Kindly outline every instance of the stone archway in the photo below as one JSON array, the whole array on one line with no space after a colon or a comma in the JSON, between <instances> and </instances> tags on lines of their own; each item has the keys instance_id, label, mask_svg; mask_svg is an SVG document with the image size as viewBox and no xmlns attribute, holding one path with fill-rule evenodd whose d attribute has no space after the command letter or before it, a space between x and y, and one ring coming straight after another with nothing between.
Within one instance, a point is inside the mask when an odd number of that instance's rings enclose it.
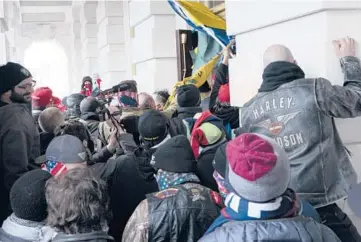
<instances>
[{"instance_id":1,"label":"stone archway","mask_svg":"<svg viewBox=\"0 0 361 242\"><path fill-rule=\"evenodd\" d=\"M24 63L26 67L30 70L34 78L37 82L37 87L45 86L50 87L53 91L54 95L61 98L69 94L70 88L68 78L69 77L68 62L69 61L63 47L54 40L48 40L44 41L35 41L31 44L27 48L24 53Z\"/></svg>"}]
</instances>

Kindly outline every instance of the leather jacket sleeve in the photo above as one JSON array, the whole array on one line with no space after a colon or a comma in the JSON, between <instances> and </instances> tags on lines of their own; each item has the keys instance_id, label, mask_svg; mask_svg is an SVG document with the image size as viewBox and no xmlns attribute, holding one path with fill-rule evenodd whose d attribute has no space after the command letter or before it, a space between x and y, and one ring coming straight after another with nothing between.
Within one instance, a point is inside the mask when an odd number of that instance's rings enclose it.
<instances>
[{"instance_id":1,"label":"leather jacket sleeve","mask_svg":"<svg viewBox=\"0 0 361 242\"><path fill-rule=\"evenodd\" d=\"M141 202L133 213L131 217L128 221L123 234L122 241L123 242L148 242L148 232L149 228L148 219L148 203L146 199Z\"/></svg>"},{"instance_id":2,"label":"leather jacket sleeve","mask_svg":"<svg viewBox=\"0 0 361 242\"><path fill-rule=\"evenodd\" d=\"M317 103L320 110L327 115L332 117L339 118L349 118L356 117L361 115L361 68L359 59L355 57L345 57L340 59L342 70L344 74L344 86L333 85L327 80L322 78L316 79L315 91Z\"/></svg>"}]
</instances>

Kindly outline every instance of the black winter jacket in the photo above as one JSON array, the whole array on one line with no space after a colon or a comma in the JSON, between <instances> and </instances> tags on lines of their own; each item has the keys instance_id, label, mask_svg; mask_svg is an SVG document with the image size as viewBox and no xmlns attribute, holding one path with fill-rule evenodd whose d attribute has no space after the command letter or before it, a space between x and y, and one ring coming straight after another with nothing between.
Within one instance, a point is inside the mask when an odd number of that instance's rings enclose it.
<instances>
[{"instance_id":1,"label":"black winter jacket","mask_svg":"<svg viewBox=\"0 0 361 242\"><path fill-rule=\"evenodd\" d=\"M202 185L211 189L218 192L218 186L214 178L213 177L214 170L212 162L213 162L215 154L219 146L228 141L225 138L215 144L211 145L207 147L203 148L198 158L197 165L197 176L198 176L200 180Z\"/></svg>"},{"instance_id":2,"label":"black winter jacket","mask_svg":"<svg viewBox=\"0 0 361 242\"><path fill-rule=\"evenodd\" d=\"M30 169L29 165L33 165L35 160L40 154L40 144L39 133L31 113L26 105L14 103L12 104L6 104L2 103L0 106L0 208L0 223L10 214L8 197L10 189L16 180Z\"/></svg>"},{"instance_id":3,"label":"black winter jacket","mask_svg":"<svg viewBox=\"0 0 361 242\"><path fill-rule=\"evenodd\" d=\"M139 203L146 198L146 194L158 191L158 185L154 177L154 170L150 164L151 156L154 150L146 151L140 148L133 153L122 156L115 160L108 161L117 163L115 172L113 174L110 187L111 201L111 206L113 214L113 220L110 226L110 234L114 237L116 241L121 241L122 235L127 222Z\"/></svg>"},{"instance_id":4,"label":"black winter jacket","mask_svg":"<svg viewBox=\"0 0 361 242\"><path fill-rule=\"evenodd\" d=\"M218 102L218 93L221 85L227 84L228 82L228 66L222 63L221 63L217 69L216 70L214 85L210 96L209 109L212 113L213 114L223 120L225 125L230 124L231 128L231 129L235 129L239 127L239 108L237 107L230 106L229 104L223 103Z\"/></svg>"}]
</instances>

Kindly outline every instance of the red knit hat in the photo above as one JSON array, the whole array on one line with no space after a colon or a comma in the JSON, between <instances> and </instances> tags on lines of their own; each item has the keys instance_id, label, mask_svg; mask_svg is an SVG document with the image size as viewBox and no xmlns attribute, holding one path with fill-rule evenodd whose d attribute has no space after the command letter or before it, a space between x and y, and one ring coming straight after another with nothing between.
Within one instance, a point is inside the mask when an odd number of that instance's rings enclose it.
<instances>
[{"instance_id":1,"label":"red knit hat","mask_svg":"<svg viewBox=\"0 0 361 242\"><path fill-rule=\"evenodd\" d=\"M48 87L39 87L41 88L37 88L32 95L32 104L33 108L45 108L51 103L52 99L52 90Z\"/></svg>"},{"instance_id":2,"label":"red knit hat","mask_svg":"<svg viewBox=\"0 0 361 242\"><path fill-rule=\"evenodd\" d=\"M222 103L230 103L230 94L229 83L223 85L221 85L218 92L218 100Z\"/></svg>"},{"instance_id":3,"label":"red knit hat","mask_svg":"<svg viewBox=\"0 0 361 242\"><path fill-rule=\"evenodd\" d=\"M246 133L239 136L227 144L226 151L226 156L228 163L228 170L226 175L226 179L238 195L248 200L256 202L266 202L283 194L286 190L289 184L290 178L290 164L286 152L272 139L262 135L249 133Z\"/></svg>"}]
</instances>

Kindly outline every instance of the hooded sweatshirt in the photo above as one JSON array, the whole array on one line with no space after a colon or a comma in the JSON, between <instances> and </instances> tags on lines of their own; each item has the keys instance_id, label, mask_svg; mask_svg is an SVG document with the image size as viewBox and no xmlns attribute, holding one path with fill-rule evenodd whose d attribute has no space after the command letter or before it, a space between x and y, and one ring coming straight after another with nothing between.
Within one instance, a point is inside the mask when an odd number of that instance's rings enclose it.
<instances>
[{"instance_id":1,"label":"hooded sweatshirt","mask_svg":"<svg viewBox=\"0 0 361 242\"><path fill-rule=\"evenodd\" d=\"M140 202L146 198L146 194L158 191L158 186L154 176L154 170L150 165L152 151L145 151L144 149L140 148L133 153L121 156L118 159L107 162L113 162L117 164L117 166L110 183L110 195L111 207L113 214L113 220L110 225L110 234L114 237L116 241L120 241L122 237L123 231L129 218L131 217L132 213Z\"/></svg>"}]
</instances>

